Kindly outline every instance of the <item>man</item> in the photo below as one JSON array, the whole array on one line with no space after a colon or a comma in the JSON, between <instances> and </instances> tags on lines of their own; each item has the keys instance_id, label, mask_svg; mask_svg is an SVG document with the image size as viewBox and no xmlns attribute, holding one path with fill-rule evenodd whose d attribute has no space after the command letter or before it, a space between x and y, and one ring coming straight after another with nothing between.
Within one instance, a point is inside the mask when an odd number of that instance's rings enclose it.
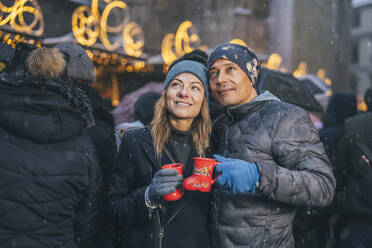
<instances>
[{"instance_id":1,"label":"man","mask_svg":"<svg viewBox=\"0 0 372 248\"><path fill-rule=\"evenodd\" d=\"M346 120L339 143L336 148L336 153L335 174L338 182L337 193L335 199L337 213L346 224L341 232L340 244L336 247L370 247L372 240L372 188L371 184L372 180L372 134L371 130L372 122L372 89L368 89L364 97L368 108L368 112L359 114ZM341 235L346 232L348 235Z\"/></svg>"},{"instance_id":2,"label":"man","mask_svg":"<svg viewBox=\"0 0 372 248\"><path fill-rule=\"evenodd\" d=\"M322 144L319 139L318 134L307 113L303 109L283 102L268 92L258 94L255 86L260 76L260 67L257 57L254 52L244 46L233 44L223 44L216 48L211 54L208 61L210 86L212 92L217 101L226 107L226 113L217 119L214 124L212 147L213 151L218 154L213 156L221 163L217 165L216 170L220 174L213 192L212 222L212 240L214 247L293 247L294 243L292 235L292 222L297 206L327 206L333 198L336 183Z\"/></svg>"}]
</instances>

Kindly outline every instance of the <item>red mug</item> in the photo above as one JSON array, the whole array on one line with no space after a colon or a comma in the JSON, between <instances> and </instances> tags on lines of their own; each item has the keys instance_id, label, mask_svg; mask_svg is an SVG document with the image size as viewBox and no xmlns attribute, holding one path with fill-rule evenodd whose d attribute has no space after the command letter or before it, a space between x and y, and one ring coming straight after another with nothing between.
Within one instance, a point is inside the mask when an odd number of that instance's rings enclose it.
<instances>
[{"instance_id":1,"label":"red mug","mask_svg":"<svg viewBox=\"0 0 372 248\"><path fill-rule=\"evenodd\" d=\"M207 158L193 157L194 162L194 166L193 175L184 180L184 188L187 190L193 191L198 190L202 192L210 192L213 184L214 184L217 178L213 179L213 173L215 166L220 162L218 162L214 159Z\"/></svg>"},{"instance_id":2,"label":"red mug","mask_svg":"<svg viewBox=\"0 0 372 248\"><path fill-rule=\"evenodd\" d=\"M163 196L163 199L167 201L175 201L179 199L183 196L184 192L184 191L183 187L178 187L174 192ZM161 168L164 169L173 169L177 171L177 175L183 175L183 164L179 164L175 163L177 164L167 164L162 166Z\"/></svg>"}]
</instances>

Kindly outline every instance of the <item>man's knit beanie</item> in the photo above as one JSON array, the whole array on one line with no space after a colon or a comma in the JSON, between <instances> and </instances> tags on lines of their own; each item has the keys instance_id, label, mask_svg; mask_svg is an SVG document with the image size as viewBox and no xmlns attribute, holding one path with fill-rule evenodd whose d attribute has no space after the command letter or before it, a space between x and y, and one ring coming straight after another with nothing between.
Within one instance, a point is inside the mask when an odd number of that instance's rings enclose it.
<instances>
[{"instance_id":1,"label":"man's knit beanie","mask_svg":"<svg viewBox=\"0 0 372 248\"><path fill-rule=\"evenodd\" d=\"M209 70L216 60L221 59L226 59L231 61L238 65L247 75L251 81L254 86L258 83L259 77L261 72L261 68L258 59L256 55L252 50L245 46L240 45L231 43L227 43L220 45L213 50L208 60L208 68Z\"/></svg>"}]
</instances>

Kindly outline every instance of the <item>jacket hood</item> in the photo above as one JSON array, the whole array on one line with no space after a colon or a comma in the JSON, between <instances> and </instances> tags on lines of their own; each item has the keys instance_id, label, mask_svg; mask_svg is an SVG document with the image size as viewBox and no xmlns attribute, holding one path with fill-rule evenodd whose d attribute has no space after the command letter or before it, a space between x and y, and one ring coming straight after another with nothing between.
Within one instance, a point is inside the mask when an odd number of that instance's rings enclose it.
<instances>
[{"instance_id":1,"label":"jacket hood","mask_svg":"<svg viewBox=\"0 0 372 248\"><path fill-rule=\"evenodd\" d=\"M268 91L264 91L252 100L251 103L253 102L266 101L272 100L281 101L281 100L272 94L272 93Z\"/></svg>"},{"instance_id":2,"label":"jacket hood","mask_svg":"<svg viewBox=\"0 0 372 248\"><path fill-rule=\"evenodd\" d=\"M37 78L27 74L20 76L2 73L0 76L0 127L4 129L9 133L14 136L30 140L34 142L46 144L66 140L80 134L84 128L94 125L94 120L92 108L89 99L85 93L71 82L67 81L52 80L45 78Z\"/></svg>"}]
</instances>

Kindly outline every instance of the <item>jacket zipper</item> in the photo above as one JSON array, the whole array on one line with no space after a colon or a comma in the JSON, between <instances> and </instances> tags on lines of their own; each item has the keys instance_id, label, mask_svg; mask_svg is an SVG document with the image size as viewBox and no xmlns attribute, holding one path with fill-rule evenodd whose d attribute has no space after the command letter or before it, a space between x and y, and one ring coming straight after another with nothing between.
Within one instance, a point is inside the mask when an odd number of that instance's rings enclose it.
<instances>
[{"instance_id":1,"label":"jacket zipper","mask_svg":"<svg viewBox=\"0 0 372 248\"><path fill-rule=\"evenodd\" d=\"M189 198L184 201L184 202L177 210L169 219L164 225L164 226L161 225L160 218L159 209L155 209L154 211L156 212L159 231L158 236L158 248L162 248L165 228L179 213L181 211L188 201ZM173 163L175 163L175 161L166 148L167 147L164 147L166 154L172 162ZM150 165L150 183L152 179L152 169ZM159 160L158 161L158 162L161 167L161 164ZM149 214L149 215L151 219L151 214ZM161 204L159 207L161 208Z\"/></svg>"},{"instance_id":2,"label":"jacket zipper","mask_svg":"<svg viewBox=\"0 0 372 248\"><path fill-rule=\"evenodd\" d=\"M164 230L162 227L159 232L159 248L162 248L163 244Z\"/></svg>"},{"instance_id":3,"label":"jacket zipper","mask_svg":"<svg viewBox=\"0 0 372 248\"><path fill-rule=\"evenodd\" d=\"M163 239L164 235L164 230L162 226L161 227L160 217L158 209L155 210L157 215L156 218L157 216L158 227L157 229L159 230L158 235L158 246L156 247L161 248L162 248Z\"/></svg>"},{"instance_id":4,"label":"jacket zipper","mask_svg":"<svg viewBox=\"0 0 372 248\"><path fill-rule=\"evenodd\" d=\"M169 219L164 225L164 226L161 225L159 212L160 211L156 210L158 223L158 227L160 227L158 235L159 240L158 243L158 248L162 248L163 244L164 232L166 227L180 212L186 204L188 201L188 199L184 201L184 202L177 210Z\"/></svg>"},{"instance_id":5,"label":"jacket zipper","mask_svg":"<svg viewBox=\"0 0 372 248\"><path fill-rule=\"evenodd\" d=\"M224 157L225 157L229 156L227 155L228 139L228 128L227 126L223 127L225 128L225 135L224 140L225 138L224 143L225 143L224 145L224 149L223 153Z\"/></svg>"}]
</instances>

